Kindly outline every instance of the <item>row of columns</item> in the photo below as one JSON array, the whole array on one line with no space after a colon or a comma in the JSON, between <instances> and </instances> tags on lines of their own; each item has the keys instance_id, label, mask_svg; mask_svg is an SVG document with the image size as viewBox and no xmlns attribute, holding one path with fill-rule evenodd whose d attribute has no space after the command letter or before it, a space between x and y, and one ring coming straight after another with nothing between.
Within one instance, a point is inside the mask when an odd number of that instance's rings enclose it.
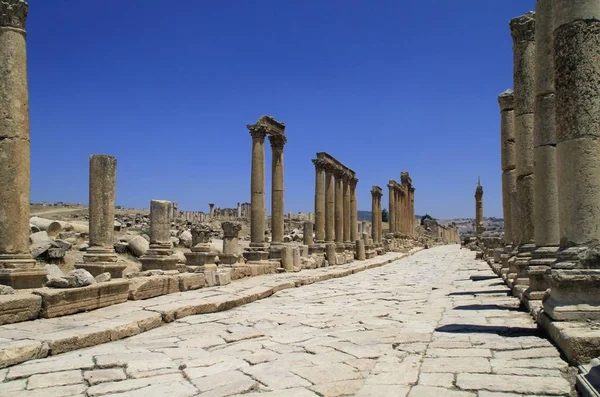
<instances>
[{"instance_id":1,"label":"row of columns","mask_svg":"<svg viewBox=\"0 0 600 397\"><path fill-rule=\"evenodd\" d=\"M391 179L388 184L389 192L389 233L401 233L411 235L413 235L414 227L414 189L412 186L402 185Z\"/></svg>"},{"instance_id":2,"label":"row of columns","mask_svg":"<svg viewBox=\"0 0 600 397\"><path fill-rule=\"evenodd\" d=\"M353 172L319 153L317 158L312 160L315 167L315 238L317 243L329 242L344 243L350 243L358 239L357 205L356 194L356 188L358 180Z\"/></svg>"},{"instance_id":3,"label":"row of columns","mask_svg":"<svg viewBox=\"0 0 600 397\"><path fill-rule=\"evenodd\" d=\"M600 264L587 253L600 239L600 115L598 111L600 71L600 0L582 0L574 4L569 0L538 0L535 14L529 13L512 20L510 24L514 45L514 92L509 90L499 96L501 119L503 209L505 222L505 242L509 251L517 252L513 289L526 303L543 298L545 290L550 286L550 294L543 304L545 316L558 321L600 319L600 285L595 281L600 275ZM523 260L526 252L530 252L528 261Z\"/></svg>"}]
</instances>

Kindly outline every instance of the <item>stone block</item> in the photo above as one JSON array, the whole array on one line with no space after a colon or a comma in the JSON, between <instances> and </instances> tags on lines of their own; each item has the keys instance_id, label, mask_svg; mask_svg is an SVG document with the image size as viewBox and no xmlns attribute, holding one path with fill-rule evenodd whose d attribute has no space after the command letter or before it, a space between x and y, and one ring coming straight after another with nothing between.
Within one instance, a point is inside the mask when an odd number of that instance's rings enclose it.
<instances>
[{"instance_id":1,"label":"stone block","mask_svg":"<svg viewBox=\"0 0 600 397\"><path fill-rule=\"evenodd\" d=\"M163 295L179 292L179 280L178 276L173 277L171 276L151 276L149 277L143 277L130 279L128 299L131 300L140 300L147 299Z\"/></svg>"},{"instance_id":2,"label":"stone block","mask_svg":"<svg viewBox=\"0 0 600 397\"><path fill-rule=\"evenodd\" d=\"M515 142L515 153L516 159L515 164L518 177L531 174L534 172L533 143L533 113L529 114L524 114L520 116L515 116L516 139Z\"/></svg>"},{"instance_id":3,"label":"stone block","mask_svg":"<svg viewBox=\"0 0 600 397\"><path fill-rule=\"evenodd\" d=\"M231 283L231 269L219 269L217 270L208 270L204 271L205 282L207 287L218 286L226 285Z\"/></svg>"},{"instance_id":4,"label":"stone block","mask_svg":"<svg viewBox=\"0 0 600 397\"><path fill-rule=\"evenodd\" d=\"M124 280L119 280L96 284L81 288L57 290L46 288L37 289L33 293L42 297L41 317L50 318L91 310L124 302L126 301L129 293L129 282Z\"/></svg>"},{"instance_id":5,"label":"stone block","mask_svg":"<svg viewBox=\"0 0 600 397\"><path fill-rule=\"evenodd\" d=\"M550 296L544 303L544 310L547 315L554 320L562 321L566 320L573 321L577 321L600 320L600 269L557 269L553 268L550 272L546 274L551 292Z\"/></svg>"},{"instance_id":6,"label":"stone block","mask_svg":"<svg viewBox=\"0 0 600 397\"><path fill-rule=\"evenodd\" d=\"M534 191L534 175L527 175L529 176L517 177L517 184L516 201L518 217L519 243L523 244L533 242L535 237L534 224L534 209L533 205Z\"/></svg>"},{"instance_id":7,"label":"stone block","mask_svg":"<svg viewBox=\"0 0 600 397\"><path fill-rule=\"evenodd\" d=\"M200 273L183 273L177 276L179 283L179 289L181 292L203 288L206 284L204 274Z\"/></svg>"},{"instance_id":8,"label":"stone block","mask_svg":"<svg viewBox=\"0 0 600 397\"><path fill-rule=\"evenodd\" d=\"M42 298L39 296L31 294L15 294L11 295L0 295L0 325L20 322L32 320L38 318L41 308L42 302Z\"/></svg>"},{"instance_id":9,"label":"stone block","mask_svg":"<svg viewBox=\"0 0 600 397\"><path fill-rule=\"evenodd\" d=\"M0 368L4 368L34 359L43 358L48 355L48 345L40 341L26 340L18 340L0 344Z\"/></svg>"}]
</instances>

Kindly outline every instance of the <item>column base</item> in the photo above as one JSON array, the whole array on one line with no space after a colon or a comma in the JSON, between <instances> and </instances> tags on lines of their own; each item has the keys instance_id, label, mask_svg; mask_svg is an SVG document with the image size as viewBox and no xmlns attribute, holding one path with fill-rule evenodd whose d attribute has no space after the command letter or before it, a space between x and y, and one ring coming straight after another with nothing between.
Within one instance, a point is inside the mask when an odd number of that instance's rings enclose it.
<instances>
[{"instance_id":1,"label":"column base","mask_svg":"<svg viewBox=\"0 0 600 397\"><path fill-rule=\"evenodd\" d=\"M242 253L247 262L258 265L264 265L268 264L268 259L269 255L268 248L268 244L264 243L250 243L250 246Z\"/></svg>"},{"instance_id":2,"label":"column base","mask_svg":"<svg viewBox=\"0 0 600 397\"><path fill-rule=\"evenodd\" d=\"M37 288L42 287L44 278L46 277L46 271L35 263L37 262L28 254L14 255L4 254L0 254L0 284L11 286L12 288L19 289Z\"/></svg>"},{"instance_id":3,"label":"column base","mask_svg":"<svg viewBox=\"0 0 600 397\"><path fill-rule=\"evenodd\" d=\"M561 321L577 321L600 320L600 253L596 247L572 247L558 251L558 261L547 270L546 274L550 289L550 295L544 302L544 311L552 320Z\"/></svg>"},{"instance_id":4,"label":"column base","mask_svg":"<svg viewBox=\"0 0 600 397\"><path fill-rule=\"evenodd\" d=\"M83 257L83 263L74 265L76 269L83 269L87 271L95 277L103 273L110 273L112 278L123 278L123 272L127 266L126 264L118 263L118 256L112 248L94 246L87 249Z\"/></svg>"},{"instance_id":5,"label":"column base","mask_svg":"<svg viewBox=\"0 0 600 397\"><path fill-rule=\"evenodd\" d=\"M315 244L309 247L309 255L322 256L326 255L325 254L325 243L323 242L315 242Z\"/></svg>"},{"instance_id":6,"label":"column base","mask_svg":"<svg viewBox=\"0 0 600 397\"><path fill-rule=\"evenodd\" d=\"M534 244L524 244L519 246L518 253L514 264L516 271L516 275L513 281L513 286L529 286L529 278L527 272L527 268L533 252L536 248Z\"/></svg>"},{"instance_id":7,"label":"column base","mask_svg":"<svg viewBox=\"0 0 600 397\"><path fill-rule=\"evenodd\" d=\"M151 244L149 250L139 259L142 264L142 271L151 270L176 270L178 261L178 258L173 255L173 251L171 248L171 243L167 244Z\"/></svg>"},{"instance_id":8,"label":"column base","mask_svg":"<svg viewBox=\"0 0 600 397\"><path fill-rule=\"evenodd\" d=\"M556 247L540 247L532 252L532 257L527 268L527 272L529 279L529 287L525 292L525 296L529 301L542 300L549 286L546 276L546 271L550 269L551 265L557 260L558 256L559 247L555 246Z\"/></svg>"}]
</instances>

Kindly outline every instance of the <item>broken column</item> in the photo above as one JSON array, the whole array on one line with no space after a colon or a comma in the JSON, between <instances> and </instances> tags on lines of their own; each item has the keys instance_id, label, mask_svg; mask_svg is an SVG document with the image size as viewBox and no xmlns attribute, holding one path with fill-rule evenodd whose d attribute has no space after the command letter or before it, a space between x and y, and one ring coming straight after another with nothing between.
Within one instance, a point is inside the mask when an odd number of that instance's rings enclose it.
<instances>
[{"instance_id":1,"label":"broken column","mask_svg":"<svg viewBox=\"0 0 600 397\"><path fill-rule=\"evenodd\" d=\"M600 0L584 0L576 2L565 0L553 0L554 37L555 105L557 152L557 172L559 191L559 227L561 248L558 259L547 273L551 291L549 298L543 304L545 314L554 320L596 321L600 319L600 147L600 92L597 85L600 80ZM593 336L594 354L589 357L598 357L597 338Z\"/></svg>"},{"instance_id":2,"label":"broken column","mask_svg":"<svg viewBox=\"0 0 600 397\"><path fill-rule=\"evenodd\" d=\"M26 2L14 0L10 1L3 0L0 5L0 110L0 190L0 283L17 288L32 288L41 287L46 272L37 266L29 251L30 161L30 141L26 43L26 21L28 6Z\"/></svg>"},{"instance_id":3,"label":"broken column","mask_svg":"<svg viewBox=\"0 0 600 397\"><path fill-rule=\"evenodd\" d=\"M241 253L241 249L239 245L239 233L242 227L242 222L226 221L221 223L221 226L223 230L223 250L222 254L219 254L220 264L227 266L232 266L241 262L243 262Z\"/></svg>"},{"instance_id":4,"label":"broken column","mask_svg":"<svg viewBox=\"0 0 600 397\"><path fill-rule=\"evenodd\" d=\"M531 252L535 249L534 238L534 215L533 211L534 169L533 142L534 108L535 99L534 84L535 60L535 15L532 11L510 21L511 34L513 39L514 63L514 103L515 125L516 166L517 182L516 195L518 210L519 227L518 253L515 263L517 273L511 285L516 296L521 297L529 282L527 271L528 262L531 258Z\"/></svg>"},{"instance_id":5,"label":"broken column","mask_svg":"<svg viewBox=\"0 0 600 397\"><path fill-rule=\"evenodd\" d=\"M170 216L171 202L160 200L152 200L150 206L150 245L148 251L139 259L142 264L142 270L176 270L176 266L178 262L178 258L173 255L172 245L170 233L171 227Z\"/></svg>"},{"instance_id":6,"label":"broken column","mask_svg":"<svg viewBox=\"0 0 600 397\"><path fill-rule=\"evenodd\" d=\"M313 236L313 223L309 221L305 221L303 224L303 244L309 247L312 247L314 243Z\"/></svg>"},{"instance_id":7,"label":"broken column","mask_svg":"<svg viewBox=\"0 0 600 397\"><path fill-rule=\"evenodd\" d=\"M89 246L83 257L84 263L75 265L76 268L83 268L95 276L106 272L110 273L112 278L121 278L126 265L121 263L117 263L117 256L114 250L114 231L116 188L116 171L117 161L115 157L108 155L94 155L90 156L89 187Z\"/></svg>"},{"instance_id":8,"label":"broken column","mask_svg":"<svg viewBox=\"0 0 600 397\"><path fill-rule=\"evenodd\" d=\"M283 149L287 139L283 134L269 135L269 140L271 144L272 152L272 186L271 209L271 220L272 242L277 243L283 242L284 228L284 180L283 157Z\"/></svg>"},{"instance_id":9,"label":"broken column","mask_svg":"<svg viewBox=\"0 0 600 397\"><path fill-rule=\"evenodd\" d=\"M534 216L535 228L534 232L536 249L533 253L527 271L529 278L529 286L524 295L526 301L536 300L541 301L548 287L545 273L556 259L560 241L559 230L558 189L557 179L555 113L553 36L552 23L552 0L538 0L536 8L536 20L535 37L536 41L535 62L535 104L534 127ZM529 302L530 307L537 304Z\"/></svg>"},{"instance_id":10,"label":"broken column","mask_svg":"<svg viewBox=\"0 0 600 397\"><path fill-rule=\"evenodd\" d=\"M210 242L213 231L208 223L198 223L193 225L191 230L192 238L192 245L191 252L184 253L186 260L186 266L189 272L204 273L206 284L207 286L224 285L231 283L231 269L218 269L214 259L220 254L216 251L212 250Z\"/></svg>"}]
</instances>

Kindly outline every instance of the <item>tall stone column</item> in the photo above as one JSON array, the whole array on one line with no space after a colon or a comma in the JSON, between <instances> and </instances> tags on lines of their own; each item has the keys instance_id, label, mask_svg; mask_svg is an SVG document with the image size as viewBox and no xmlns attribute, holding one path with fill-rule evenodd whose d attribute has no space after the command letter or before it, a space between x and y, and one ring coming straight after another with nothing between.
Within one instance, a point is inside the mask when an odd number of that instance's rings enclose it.
<instances>
[{"instance_id":1,"label":"tall stone column","mask_svg":"<svg viewBox=\"0 0 600 397\"><path fill-rule=\"evenodd\" d=\"M538 0L536 7L536 22L535 37L536 41L535 60L535 97L534 132L534 208L535 244L537 248L533 253L527 271L529 278L529 286L524 295L524 300L542 300L548 285L545 274L549 267L556 259L559 246L559 221L556 149L555 110L554 77L554 59L552 21L552 0Z\"/></svg>"},{"instance_id":2,"label":"tall stone column","mask_svg":"<svg viewBox=\"0 0 600 397\"><path fill-rule=\"evenodd\" d=\"M483 231L483 189L479 179L475 194L476 210L476 214L475 219L476 229L475 231L476 235L480 235Z\"/></svg>"},{"instance_id":3,"label":"tall stone column","mask_svg":"<svg viewBox=\"0 0 600 397\"><path fill-rule=\"evenodd\" d=\"M325 197L326 201L325 212L325 241L330 242L334 242L336 238L335 221L335 188L334 169L329 166L325 170Z\"/></svg>"},{"instance_id":4,"label":"tall stone column","mask_svg":"<svg viewBox=\"0 0 600 397\"><path fill-rule=\"evenodd\" d=\"M516 275L510 286L514 288L513 293L520 298L529 283L527 272L528 262L531 258L531 252L535 249L534 240L534 215L533 211L534 169L533 140L534 111L535 95L534 87L535 57L535 15L532 11L510 21L511 34L513 39L514 63L514 104L517 188L516 193L520 234L518 254L515 261Z\"/></svg>"},{"instance_id":5,"label":"tall stone column","mask_svg":"<svg viewBox=\"0 0 600 397\"><path fill-rule=\"evenodd\" d=\"M381 189L378 196L378 244L381 244L383 240L383 236L382 233L383 229L382 220L382 199L383 195L381 191Z\"/></svg>"},{"instance_id":6,"label":"tall stone column","mask_svg":"<svg viewBox=\"0 0 600 397\"><path fill-rule=\"evenodd\" d=\"M504 241L507 246L513 243L512 225L513 223L510 198L510 193L516 191L515 151L514 118L514 95L512 90L507 90L499 95L498 100L501 117L501 157L502 179L502 194L504 227Z\"/></svg>"},{"instance_id":7,"label":"tall stone column","mask_svg":"<svg viewBox=\"0 0 600 397\"><path fill-rule=\"evenodd\" d=\"M350 194L349 179L349 175L345 174L343 178L343 239L344 243L350 243L350 200L351 202Z\"/></svg>"},{"instance_id":8,"label":"tall stone column","mask_svg":"<svg viewBox=\"0 0 600 397\"><path fill-rule=\"evenodd\" d=\"M117 263L117 256L114 250L114 229L116 194L116 173L117 161L115 157L108 155L93 155L90 157L89 196L89 247L83 257L84 263L76 265L77 268L84 268L95 276L108 271L113 278L121 277L126 265Z\"/></svg>"},{"instance_id":9,"label":"tall stone column","mask_svg":"<svg viewBox=\"0 0 600 397\"><path fill-rule=\"evenodd\" d=\"M344 243L344 215L344 201L343 180L344 174L342 170L337 170L335 174L335 241L338 245Z\"/></svg>"},{"instance_id":10,"label":"tall stone column","mask_svg":"<svg viewBox=\"0 0 600 397\"><path fill-rule=\"evenodd\" d=\"M350 211L350 238L351 242L355 242L358 238L359 240L358 227L357 202L356 189L358 181L357 177L350 178L350 194L351 198Z\"/></svg>"},{"instance_id":11,"label":"tall stone column","mask_svg":"<svg viewBox=\"0 0 600 397\"><path fill-rule=\"evenodd\" d=\"M265 233L265 199L264 195L265 185L265 153L264 144L266 135L266 131L259 126L249 124L248 128L252 137L252 159L251 182L251 222L250 226L251 232L251 243L264 246Z\"/></svg>"},{"instance_id":12,"label":"tall stone column","mask_svg":"<svg viewBox=\"0 0 600 397\"><path fill-rule=\"evenodd\" d=\"M210 218L212 218L214 217L214 213L215 205L214 203L209 203L209 214ZM263 157L264 159L264 154Z\"/></svg>"},{"instance_id":13,"label":"tall stone column","mask_svg":"<svg viewBox=\"0 0 600 397\"><path fill-rule=\"evenodd\" d=\"M395 191L396 214L396 230L397 234L402 232L402 225L401 227L403 214L402 211L402 201L401 192L399 188L397 187Z\"/></svg>"},{"instance_id":14,"label":"tall stone column","mask_svg":"<svg viewBox=\"0 0 600 397\"><path fill-rule=\"evenodd\" d=\"M320 160L316 159L313 162L315 166L315 177L316 175L315 184L315 238L317 242L321 242L325 241L325 208L326 204L325 193L325 170L323 165Z\"/></svg>"},{"instance_id":15,"label":"tall stone column","mask_svg":"<svg viewBox=\"0 0 600 397\"><path fill-rule=\"evenodd\" d=\"M597 245L600 241L600 111L600 92L599 88L600 74L600 0L583 0L575 2L567 0L553 0L555 94L557 154L557 172L559 191L559 226L561 250L558 261L552 265L548 275L551 291L549 299L544 301L544 312L554 320L568 320L587 321L600 319L600 262ZM597 354L597 346L589 354L594 358Z\"/></svg>"},{"instance_id":16,"label":"tall stone column","mask_svg":"<svg viewBox=\"0 0 600 397\"><path fill-rule=\"evenodd\" d=\"M389 194L389 214L388 212L389 218L389 233L396 233L396 213L395 190L395 186L391 183L388 184Z\"/></svg>"},{"instance_id":17,"label":"tall stone column","mask_svg":"<svg viewBox=\"0 0 600 397\"><path fill-rule=\"evenodd\" d=\"M279 243L283 242L284 228L284 178L283 149L287 140L284 135L270 135L269 138L272 149L272 186L271 209L271 219L272 243Z\"/></svg>"},{"instance_id":18,"label":"tall stone column","mask_svg":"<svg viewBox=\"0 0 600 397\"><path fill-rule=\"evenodd\" d=\"M410 192L411 190L410 197L410 210L411 214L410 221L410 230L409 232L411 237L415 237L415 224L416 220L415 215L416 217L415 210L415 203L414 199L415 195L415 188L411 187Z\"/></svg>"},{"instance_id":19,"label":"tall stone column","mask_svg":"<svg viewBox=\"0 0 600 397\"><path fill-rule=\"evenodd\" d=\"M372 199L372 206L371 233L373 242L375 243L377 242L378 232L377 230L378 226L378 210L377 193L374 186L372 190L371 189Z\"/></svg>"},{"instance_id":20,"label":"tall stone column","mask_svg":"<svg viewBox=\"0 0 600 397\"><path fill-rule=\"evenodd\" d=\"M140 259L143 270L176 270L176 266L178 262L178 258L173 255L172 244L170 240L170 236L171 224L169 218L169 211L171 207L171 202L162 200L151 200L150 207L150 246L148 251Z\"/></svg>"},{"instance_id":21,"label":"tall stone column","mask_svg":"<svg viewBox=\"0 0 600 397\"><path fill-rule=\"evenodd\" d=\"M30 140L26 40L26 21L28 6L27 2L14 0L10 1L3 0L0 4L0 160L0 283L17 288L33 288L41 286L46 271L37 267L29 252L30 158Z\"/></svg>"}]
</instances>

